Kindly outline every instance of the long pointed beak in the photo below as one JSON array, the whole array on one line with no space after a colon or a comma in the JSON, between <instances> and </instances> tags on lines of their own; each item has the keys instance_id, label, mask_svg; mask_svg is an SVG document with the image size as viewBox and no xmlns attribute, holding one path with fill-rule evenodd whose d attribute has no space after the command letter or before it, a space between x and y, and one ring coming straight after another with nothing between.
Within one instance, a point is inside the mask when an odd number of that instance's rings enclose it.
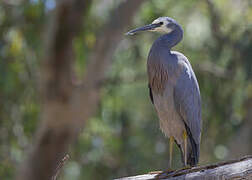
<instances>
[{"instance_id":1,"label":"long pointed beak","mask_svg":"<svg viewBox=\"0 0 252 180\"><path fill-rule=\"evenodd\" d=\"M146 25L142 27L138 28L137 28L126 33L126 35L133 35L137 33L137 32L146 31L153 30L161 25L159 24L148 24L150 25Z\"/></svg>"}]
</instances>

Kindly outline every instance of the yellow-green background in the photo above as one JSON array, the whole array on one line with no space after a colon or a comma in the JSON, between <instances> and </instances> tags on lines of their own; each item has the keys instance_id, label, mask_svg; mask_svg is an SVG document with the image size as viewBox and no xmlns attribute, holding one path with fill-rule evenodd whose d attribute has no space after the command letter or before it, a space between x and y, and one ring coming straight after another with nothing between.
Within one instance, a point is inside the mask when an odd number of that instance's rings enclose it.
<instances>
[{"instance_id":1,"label":"yellow-green background","mask_svg":"<svg viewBox=\"0 0 252 180\"><path fill-rule=\"evenodd\" d=\"M252 113L252 2L248 0L212 0L213 4L218 15L217 21L210 12L205 0L149 0L143 4L134 18L134 25L127 30L150 23L159 16L169 16L177 20L182 26L184 30L184 39L175 49L188 57L194 69L199 82L202 99L202 111L203 125L200 164L206 164L243 156L252 152ZM160 35L152 33L144 33L133 37L125 37L120 43L113 57L113 62L107 74L109 78L102 89L102 100L96 113L88 122L80 136L71 149L69 162L65 166L59 179L70 180L113 179L111 178L145 173L150 171L168 168L168 141L160 131L157 116L148 96L146 72L146 59L152 43ZM56 3L52 0L12 0L10 1L0 1L0 179L9 180L14 178L16 169L25 157L28 149L38 125L40 108L38 89L39 62L43 54L43 35L47 27L47 23ZM116 0L94 0L91 6L88 16L85 20L83 30L75 40L74 45L77 61L75 68L79 76L83 74L87 60L92 50L98 33L110 17L111 11L122 1ZM181 167L180 155L177 147L174 154L174 167ZM216 32L214 24L218 27Z\"/></svg>"}]
</instances>

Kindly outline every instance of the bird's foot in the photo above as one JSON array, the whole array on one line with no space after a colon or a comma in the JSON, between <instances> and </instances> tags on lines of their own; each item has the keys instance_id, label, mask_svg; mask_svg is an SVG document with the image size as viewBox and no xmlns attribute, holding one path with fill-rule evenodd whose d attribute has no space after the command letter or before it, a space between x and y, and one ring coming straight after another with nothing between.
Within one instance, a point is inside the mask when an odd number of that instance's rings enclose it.
<instances>
[{"instance_id":1,"label":"bird's foot","mask_svg":"<svg viewBox=\"0 0 252 180\"><path fill-rule=\"evenodd\" d=\"M152 171L147 174L164 174L162 173L168 174L174 172L175 170L168 168L167 170L161 171Z\"/></svg>"},{"instance_id":2,"label":"bird's foot","mask_svg":"<svg viewBox=\"0 0 252 180\"><path fill-rule=\"evenodd\" d=\"M164 171L162 172L168 174L174 172L176 170L169 168Z\"/></svg>"},{"instance_id":3,"label":"bird's foot","mask_svg":"<svg viewBox=\"0 0 252 180\"><path fill-rule=\"evenodd\" d=\"M192 167L188 165L187 165L182 168L177 170L177 171L188 170L186 169L191 169Z\"/></svg>"},{"instance_id":4,"label":"bird's foot","mask_svg":"<svg viewBox=\"0 0 252 180\"><path fill-rule=\"evenodd\" d=\"M163 172L164 171L152 171L148 172L148 174L159 174Z\"/></svg>"}]
</instances>

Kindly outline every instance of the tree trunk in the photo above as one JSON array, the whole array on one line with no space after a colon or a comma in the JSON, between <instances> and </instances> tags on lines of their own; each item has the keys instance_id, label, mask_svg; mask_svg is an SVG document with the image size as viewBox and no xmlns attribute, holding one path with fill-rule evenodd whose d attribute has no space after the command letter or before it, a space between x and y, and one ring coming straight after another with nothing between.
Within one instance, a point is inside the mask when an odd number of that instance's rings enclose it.
<instances>
[{"instance_id":1,"label":"tree trunk","mask_svg":"<svg viewBox=\"0 0 252 180\"><path fill-rule=\"evenodd\" d=\"M72 81L72 65L74 61L74 56L72 44L74 38L81 29L82 23L82 18L92 0L62 0L57 3L52 22L46 35L45 54L41 67L41 78L40 87L42 98L41 124L37 133L34 145L29 154L27 159L22 166L17 177L18 180L50 180L56 172L58 164L68 151L69 145L73 142L84 125L84 122L92 116L96 109L100 100L100 95L101 83L105 77L105 73L111 63L111 59L115 50L117 45L124 35L125 28L131 23L134 15L144 0L130 0L122 2L113 12L111 18L107 25L103 29L103 34L98 37L94 50L89 61L90 63L87 67L87 71L81 86L75 85Z\"/></svg>"}]
</instances>

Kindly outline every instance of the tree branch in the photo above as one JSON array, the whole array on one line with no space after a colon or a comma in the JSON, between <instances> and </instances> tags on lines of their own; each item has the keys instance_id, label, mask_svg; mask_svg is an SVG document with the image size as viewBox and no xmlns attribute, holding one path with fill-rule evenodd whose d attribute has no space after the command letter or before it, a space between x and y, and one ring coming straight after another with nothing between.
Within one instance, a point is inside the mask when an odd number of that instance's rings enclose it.
<instances>
[{"instance_id":1,"label":"tree branch","mask_svg":"<svg viewBox=\"0 0 252 180\"><path fill-rule=\"evenodd\" d=\"M109 69L109 67L112 62L112 58L118 44L124 36L127 27L132 24L133 18L140 6L145 0L128 0L121 3L116 9L112 11L110 20L101 30L102 33L98 35L96 43L94 47L94 51L90 56L89 63L86 69L87 69L83 79L83 86L79 89L76 90L79 91L75 93L77 99L81 102L85 102L86 103L81 105L84 107L82 112L84 117L88 118L95 112L100 100L100 92L101 88L100 84L106 80L106 73Z\"/></svg>"},{"instance_id":2,"label":"tree branch","mask_svg":"<svg viewBox=\"0 0 252 180\"><path fill-rule=\"evenodd\" d=\"M94 85L100 81L104 79L104 75L107 70L108 66L111 62L112 57L115 51L119 41L123 38L126 29L132 22L134 15L137 11L144 0L139 0L135 1L133 0L129 0L120 4L118 8L112 12L110 21L106 25L101 32L102 32L98 37L94 48L94 52L90 58L90 62L87 68L87 72L85 75L84 80L85 84L90 85Z\"/></svg>"},{"instance_id":3,"label":"tree branch","mask_svg":"<svg viewBox=\"0 0 252 180\"><path fill-rule=\"evenodd\" d=\"M210 16L211 29L216 40L219 40L221 42L225 40L227 38L225 38L223 33L222 33L220 28L221 20L220 14L219 12L214 5L213 0L205 0L207 4Z\"/></svg>"},{"instance_id":4,"label":"tree branch","mask_svg":"<svg viewBox=\"0 0 252 180\"><path fill-rule=\"evenodd\" d=\"M64 157L59 163L56 169L54 176L53 175L52 180L56 180L60 172L60 171L63 167L70 157L67 153Z\"/></svg>"}]
</instances>

